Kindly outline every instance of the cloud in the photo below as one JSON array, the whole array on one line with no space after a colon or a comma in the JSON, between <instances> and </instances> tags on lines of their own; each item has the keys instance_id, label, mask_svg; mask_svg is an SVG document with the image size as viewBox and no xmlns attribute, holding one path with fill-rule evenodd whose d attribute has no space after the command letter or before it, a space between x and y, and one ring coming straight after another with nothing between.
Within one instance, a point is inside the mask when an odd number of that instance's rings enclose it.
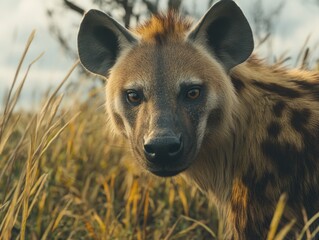
<instances>
[{"instance_id":1,"label":"cloud","mask_svg":"<svg viewBox=\"0 0 319 240\"><path fill-rule=\"evenodd\" d=\"M0 23L1 27L0 36L0 98L4 88L8 87L25 46L27 38L33 29L37 30L36 36L32 44L25 61L24 69L28 63L38 56L41 52L45 51L45 54L41 60L34 65L31 72L24 91L31 92L35 88L39 91L44 91L48 86L53 85L60 81L61 76L68 71L73 62L71 58L66 56L62 49L56 41L51 35L48 29L48 19L46 15L46 8L55 4L61 4L62 1L24 0L0 1ZM313 63L319 55L319 13L318 15L319 6L309 1L295 0L293 1L285 1L285 5L281 13L276 22L273 36L273 47L274 53L278 56L287 51L288 55L296 58L308 35L312 34L308 44L312 51L311 57ZM73 12L72 14L58 15L63 17L55 20L65 26L70 37L71 45L76 46L76 26L70 25L75 22L79 24L81 17ZM204 14L208 6L208 0L196 1L196 9L194 9L194 0L183 1L184 7L191 13L195 12L198 16ZM252 23L253 3L260 0L237 0L236 3L240 6L250 22ZM263 3L266 12L274 9L274 6L278 6L278 0L264 0ZM89 2L91 1L78 1L84 9L97 8ZM260 50L260 57L266 57L268 53L266 48Z\"/></svg>"}]
</instances>

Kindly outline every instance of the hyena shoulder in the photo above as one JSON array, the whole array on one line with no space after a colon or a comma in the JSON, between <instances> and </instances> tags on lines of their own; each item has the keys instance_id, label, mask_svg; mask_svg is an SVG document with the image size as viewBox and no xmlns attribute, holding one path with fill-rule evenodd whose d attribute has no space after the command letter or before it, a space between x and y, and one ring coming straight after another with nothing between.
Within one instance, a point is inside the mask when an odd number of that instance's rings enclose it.
<instances>
[{"instance_id":1,"label":"hyena shoulder","mask_svg":"<svg viewBox=\"0 0 319 240\"><path fill-rule=\"evenodd\" d=\"M231 204L237 210L239 204L237 199L241 199L241 207L251 206L249 211L238 219L249 222L257 218L260 224L252 231L252 227L248 231L261 233L266 226L270 224L272 216L269 212L273 212L275 204L281 194L286 193L288 197L288 203L281 223L286 223L293 218L298 219L295 228L300 230L305 224L302 210L309 218L319 211L319 129L319 75L318 71L288 70L278 65L270 66L252 57L247 61L234 69L231 75L231 79L241 107L238 109L234 134L238 136L235 145L241 150L237 150L238 158L242 164L237 165L238 169L237 179L233 182ZM235 128L246 129L241 132ZM239 197L238 193L245 193Z\"/></svg>"}]
</instances>

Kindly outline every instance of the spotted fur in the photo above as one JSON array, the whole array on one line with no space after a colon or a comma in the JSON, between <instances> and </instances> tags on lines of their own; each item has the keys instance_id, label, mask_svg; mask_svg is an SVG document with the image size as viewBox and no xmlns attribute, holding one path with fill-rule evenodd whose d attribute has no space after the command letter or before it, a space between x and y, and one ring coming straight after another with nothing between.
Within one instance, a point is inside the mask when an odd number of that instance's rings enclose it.
<instances>
[{"instance_id":1,"label":"spotted fur","mask_svg":"<svg viewBox=\"0 0 319 240\"><path fill-rule=\"evenodd\" d=\"M279 226L282 227L293 219L297 220L289 236L292 237L305 226L303 210L309 219L319 210L319 73L300 70L289 70L277 65L270 66L254 56L250 56L253 46L250 28L238 6L232 0L224 0L213 6L197 25L192 27L189 21L172 12L152 17L149 21L129 32L108 16L94 9L85 16L80 28L78 41L80 58L83 66L92 72L109 78L106 88L106 106L112 128L128 140L138 163L147 170L161 176L171 176L180 173L190 182L196 184L213 201L217 204L221 218L225 221L225 239L265 239L267 235L276 205L282 193L286 193L289 199ZM159 142L164 146L158 153L167 156L159 158L153 163L150 156L145 153L151 146L145 144L151 140ZM171 139L179 140L178 147L167 151L180 151L177 158L170 157L162 149ZM201 90L200 95L194 101L186 98L186 93L195 86ZM133 90L139 102L132 104L127 98L128 91ZM318 227L318 220L310 228ZM109 43L113 38L117 41Z\"/></svg>"}]
</instances>

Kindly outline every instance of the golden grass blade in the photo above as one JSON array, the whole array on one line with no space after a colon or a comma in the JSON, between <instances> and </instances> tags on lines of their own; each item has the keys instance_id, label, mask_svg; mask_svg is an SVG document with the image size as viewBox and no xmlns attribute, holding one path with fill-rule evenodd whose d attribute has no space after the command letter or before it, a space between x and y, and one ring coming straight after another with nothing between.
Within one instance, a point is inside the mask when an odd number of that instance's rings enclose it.
<instances>
[{"instance_id":1,"label":"golden grass blade","mask_svg":"<svg viewBox=\"0 0 319 240\"><path fill-rule=\"evenodd\" d=\"M9 100L10 102L12 92L16 82L22 65L25 59L26 55L33 40L35 35L36 30L33 30L30 35L27 41L24 51L20 60L17 68L15 74L12 84L7 97L7 100L5 104L4 114L3 115L5 116L7 112L7 108L9 105ZM1 135L2 129L0 129L0 138L1 140Z\"/></svg>"},{"instance_id":2,"label":"golden grass blade","mask_svg":"<svg viewBox=\"0 0 319 240\"><path fill-rule=\"evenodd\" d=\"M23 240L25 239L26 222L27 220L29 208L29 198L30 188L32 183L30 182L31 166L32 162L31 164L32 159L30 157L30 150L29 152L29 156L26 163L26 172L25 179L24 190L22 194L23 198L22 213L22 217L20 235L20 239Z\"/></svg>"},{"instance_id":3,"label":"golden grass blade","mask_svg":"<svg viewBox=\"0 0 319 240\"><path fill-rule=\"evenodd\" d=\"M43 55L43 53L42 53L30 63L22 80L14 94L12 98L11 100L11 98L12 90L14 86L16 79L14 81L11 86L10 93L9 92L10 97L8 99L5 107L5 111L1 125L0 134L0 144L2 141L2 137L4 130L6 127L12 115L12 113L16 105L21 93L23 87L28 75L31 68L33 64L37 62Z\"/></svg>"},{"instance_id":4,"label":"golden grass blade","mask_svg":"<svg viewBox=\"0 0 319 240\"><path fill-rule=\"evenodd\" d=\"M30 205L28 215L28 217L31 213L31 209L32 211L33 207L35 204L40 193L43 188L45 183L46 183L48 176L48 174L44 174L40 176L40 177L34 185L32 189L31 188L30 196L35 195ZM37 188L37 192L36 190Z\"/></svg>"},{"instance_id":5,"label":"golden grass blade","mask_svg":"<svg viewBox=\"0 0 319 240\"><path fill-rule=\"evenodd\" d=\"M55 123L50 126L48 126L46 131L45 132L41 137L40 143L39 143L37 147L33 152L32 158L35 158L37 155L41 156L41 154L39 155L39 154L43 149L44 147L47 143L49 137L52 133L60 124L60 120L57 120ZM34 136L33 142L35 143L37 138L38 138L37 133L36 136Z\"/></svg>"},{"instance_id":6,"label":"golden grass blade","mask_svg":"<svg viewBox=\"0 0 319 240\"><path fill-rule=\"evenodd\" d=\"M188 233L193 230L197 228L200 225L197 223L193 223L193 224L185 229L184 229L176 234L169 239L171 240L180 238L187 239L187 233Z\"/></svg>"},{"instance_id":7,"label":"golden grass blade","mask_svg":"<svg viewBox=\"0 0 319 240\"><path fill-rule=\"evenodd\" d=\"M319 225L312 233L310 239L315 239L316 235L319 234Z\"/></svg>"},{"instance_id":8,"label":"golden grass blade","mask_svg":"<svg viewBox=\"0 0 319 240\"><path fill-rule=\"evenodd\" d=\"M169 204L169 208L172 209L175 199L175 189L172 187L170 187L169 190L169 198L168 202Z\"/></svg>"},{"instance_id":9,"label":"golden grass blade","mask_svg":"<svg viewBox=\"0 0 319 240\"><path fill-rule=\"evenodd\" d=\"M12 152L12 153L7 161L4 166L1 172L0 177L0 182L3 177L5 173L7 173L8 168L13 165L13 164L17 157L19 153L19 151L22 147L23 143L24 142L32 124L34 121L36 116L34 115L30 122L28 124L26 128L17 145ZM7 181L7 185L5 188L4 196L6 196L7 189L8 185L8 183ZM22 170L22 172L19 177L24 176L24 170ZM9 176L11 173L12 167L9 173ZM6 201L6 198L4 198L4 201Z\"/></svg>"},{"instance_id":10,"label":"golden grass blade","mask_svg":"<svg viewBox=\"0 0 319 240\"><path fill-rule=\"evenodd\" d=\"M310 219L305 225L302 230L300 234L298 235L297 240L302 240L304 235L311 225L318 219L319 219L319 212L317 213L311 218Z\"/></svg>"},{"instance_id":11,"label":"golden grass blade","mask_svg":"<svg viewBox=\"0 0 319 240\"><path fill-rule=\"evenodd\" d=\"M61 209L56 218L53 225L52 230L53 231L57 228L61 220L66 213L69 207L73 201L71 200L73 199L70 199L63 208L64 209Z\"/></svg>"},{"instance_id":12,"label":"golden grass blade","mask_svg":"<svg viewBox=\"0 0 319 240\"><path fill-rule=\"evenodd\" d=\"M296 219L292 219L287 225L285 225L275 237L274 240L281 240L285 239L285 238L293 226L296 222Z\"/></svg>"},{"instance_id":13,"label":"golden grass blade","mask_svg":"<svg viewBox=\"0 0 319 240\"><path fill-rule=\"evenodd\" d=\"M95 211L93 214L93 219L97 222L99 227L102 234L103 236L106 230L106 226L103 221Z\"/></svg>"},{"instance_id":14,"label":"golden grass blade","mask_svg":"<svg viewBox=\"0 0 319 240\"><path fill-rule=\"evenodd\" d=\"M87 195L88 195L89 189L92 179L92 178L96 177L94 175L96 174L92 173L86 178L82 191L81 192L81 197L82 199L86 199Z\"/></svg>"},{"instance_id":15,"label":"golden grass blade","mask_svg":"<svg viewBox=\"0 0 319 240\"><path fill-rule=\"evenodd\" d=\"M79 116L80 112L77 113L64 125L62 127L50 140L50 141L47 142L42 151L40 155L40 157L41 157L52 143L64 130L70 123L71 122L73 121Z\"/></svg>"},{"instance_id":16,"label":"golden grass blade","mask_svg":"<svg viewBox=\"0 0 319 240\"><path fill-rule=\"evenodd\" d=\"M5 110L1 124L0 133L0 154L6 142L11 135L10 127L12 131L12 126L11 127L10 125L8 130L7 125L12 115L12 113L20 96L23 87L28 75L31 68L33 64L37 62L43 55L43 53L42 53L30 63L24 76L13 96L11 100L11 97L12 91L16 81L16 78L12 83L9 95L10 95L7 101L5 108ZM7 133L4 139L3 138L4 133L4 129L7 129Z\"/></svg>"},{"instance_id":17,"label":"golden grass blade","mask_svg":"<svg viewBox=\"0 0 319 240\"><path fill-rule=\"evenodd\" d=\"M8 111L8 115L10 115L15 107L21 93L23 87L28 76L32 66L44 55L44 52L42 52L29 64L24 76L17 89L12 97L12 99L10 99L10 104L9 102L10 109Z\"/></svg>"},{"instance_id":18,"label":"golden grass blade","mask_svg":"<svg viewBox=\"0 0 319 240\"><path fill-rule=\"evenodd\" d=\"M303 206L302 211L302 212L304 223L307 223L309 219L308 218L307 213L305 208ZM311 234L310 229L307 229L306 232L306 237L307 239L311 239Z\"/></svg>"},{"instance_id":19,"label":"golden grass blade","mask_svg":"<svg viewBox=\"0 0 319 240\"><path fill-rule=\"evenodd\" d=\"M40 235L43 223L43 217L45 208L45 204L47 199L47 191L43 191L42 195L39 201L38 202L38 211L35 222L35 229L36 233L38 236ZM46 178L45 181L42 182L45 183L47 179ZM38 199L38 195L36 195L37 197ZM35 200L34 203L36 203ZM42 184L41 187L42 189ZM31 205L33 205L32 203ZM31 212L30 213L31 215Z\"/></svg>"},{"instance_id":20,"label":"golden grass blade","mask_svg":"<svg viewBox=\"0 0 319 240\"><path fill-rule=\"evenodd\" d=\"M101 183L102 181L103 190L104 188L104 193L106 197L106 206L105 221L104 219L105 225L105 233L107 233L109 231L110 221L112 210L112 204L113 198L112 198L109 185L106 180L104 180L101 176L100 179Z\"/></svg>"},{"instance_id":21,"label":"golden grass blade","mask_svg":"<svg viewBox=\"0 0 319 240\"><path fill-rule=\"evenodd\" d=\"M149 214L149 204L150 202L149 197L150 199L149 195L149 191L147 188L145 195L144 204L144 208L143 225L143 237L145 240L146 236L146 231L147 221Z\"/></svg>"},{"instance_id":22,"label":"golden grass blade","mask_svg":"<svg viewBox=\"0 0 319 240\"><path fill-rule=\"evenodd\" d=\"M41 114L37 119L36 129L34 133L34 142L40 137L38 136L41 132L40 129L43 128L43 129L47 129L45 133L41 138L41 142L35 152L35 155L38 154L43 145L43 142L45 142L52 131L55 128L59 125L59 120L57 120L54 124L52 123L54 119L61 104L61 102L63 98L63 94L59 95L61 96L54 96L53 100L51 101L49 105L47 105L47 109L50 109L50 113L49 111L47 118L45 115L48 111L42 112L41 111L42 116ZM64 116L61 116L60 119L64 119ZM46 120L45 122L43 121Z\"/></svg>"},{"instance_id":23,"label":"golden grass blade","mask_svg":"<svg viewBox=\"0 0 319 240\"><path fill-rule=\"evenodd\" d=\"M47 226L41 238L41 240L45 240L49 238L48 237L50 234L50 230L51 232L54 222L55 221L51 221Z\"/></svg>"},{"instance_id":24,"label":"golden grass blade","mask_svg":"<svg viewBox=\"0 0 319 240\"><path fill-rule=\"evenodd\" d=\"M20 118L20 114L17 118L11 125L7 126L6 127L6 131L3 131L2 138L0 140L0 155L2 154L3 150L6 145L6 144L12 133L16 127L18 122L19 122Z\"/></svg>"},{"instance_id":25,"label":"golden grass blade","mask_svg":"<svg viewBox=\"0 0 319 240\"><path fill-rule=\"evenodd\" d=\"M9 201L6 202L0 206L0 211L4 211L7 206L9 206Z\"/></svg>"},{"instance_id":26,"label":"golden grass blade","mask_svg":"<svg viewBox=\"0 0 319 240\"><path fill-rule=\"evenodd\" d=\"M270 225L270 229L268 233L267 240L273 240L277 231L278 226L282 216L287 200L287 196L286 194L282 194L277 204L275 212L272 220Z\"/></svg>"},{"instance_id":27,"label":"golden grass blade","mask_svg":"<svg viewBox=\"0 0 319 240\"><path fill-rule=\"evenodd\" d=\"M178 224L182 218L182 216L180 216L173 225L170 229L168 233L164 239L165 240L169 240Z\"/></svg>"},{"instance_id":28,"label":"golden grass blade","mask_svg":"<svg viewBox=\"0 0 319 240\"><path fill-rule=\"evenodd\" d=\"M58 92L62 87L68 79L78 65L80 61L79 62L79 58L71 67L66 75L62 81L51 95L46 102L42 108L40 114L40 121L38 122L42 122L43 119L46 114L46 113L49 109L48 107L51 103Z\"/></svg>"},{"instance_id":29,"label":"golden grass blade","mask_svg":"<svg viewBox=\"0 0 319 240\"><path fill-rule=\"evenodd\" d=\"M52 102L51 107L50 105L51 111L49 113L48 120L46 121L45 128L49 128L52 124L59 109L62 101L64 97L64 94L60 94L62 95L56 97L55 101ZM63 115L59 118L63 119L64 117Z\"/></svg>"},{"instance_id":30,"label":"golden grass blade","mask_svg":"<svg viewBox=\"0 0 319 240\"><path fill-rule=\"evenodd\" d=\"M188 202L186 196L184 192L181 188L178 188L178 194L182 204L185 214L186 215L188 216L189 214L189 209Z\"/></svg>"},{"instance_id":31,"label":"golden grass blade","mask_svg":"<svg viewBox=\"0 0 319 240\"><path fill-rule=\"evenodd\" d=\"M5 215L1 224L0 225L0 239L10 239L11 235L11 228L12 230L14 224L15 214L18 210L20 208L20 204L17 204L17 203L19 196L20 190L23 184L23 183L21 176L16 187L14 193L13 197L11 201L8 209Z\"/></svg>"},{"instance_id":32,"label":"golden grass blade","mask_svg":"<svg viewBox=\"0 0 319 240\"><path fill-rule=\"evenodd\" d=\"M214 238L216 238L216 234L205 224L200 221L194 219L187 216L180 216L183 218L188 221L190 221L196 223L203 228Z\"/></svg>"}]
</instances>

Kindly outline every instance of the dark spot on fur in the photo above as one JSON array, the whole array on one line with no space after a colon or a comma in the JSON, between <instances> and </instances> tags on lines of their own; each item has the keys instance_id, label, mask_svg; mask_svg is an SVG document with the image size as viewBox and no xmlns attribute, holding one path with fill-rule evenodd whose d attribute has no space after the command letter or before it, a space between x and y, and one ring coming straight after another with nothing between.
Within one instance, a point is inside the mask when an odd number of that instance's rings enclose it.
<instances>
[{"instance_id":1,"label":"dark spot on fur","mask_svg":"<svg viewBox=\"0 0 319 240\"><path fill-rule=\"evenodd\" d=\"M286 142L282 143L275 141L267 139L267 140L263 141L261 145L263 154L270 159L273 163L278 169L278 171L282 174L288 175L293 174L296 170L296 162L302 160L298 158L302 155L301 153L294 144Z\"/></svg>"},{"instance_id":2,"label":"dark spot on fur","mask_svg":"<svg viewBox=\"0 0 319 240\"><path fill-rule=\"evenodd\" d=\"M300 80L291 80L291 82L293 82L302 89L305 90L312 90L318 88L319 88L319 83L317 82L311 82Z\"/></svg>"},{"instance_id":3,"label":"dark spot on fur","mask_svg":"<svg viewBox=\"0 0 319 240\"><path fill-rule=\"evenodd\" d=\"M282 129L281 128L280 124L277 122L271 122L267 128L268 135L271 137L272 137L276 138L280 133Z\"/></svg>"},{"instance_id":4,"label":"dark spot on fur","mask_svg":"<svg viewBox=\"0 0 319 240\"><path fill-rule=\"evenodd\" d=\"M303 138L303 147L299 149L293 143L285 142L280 142L274 139L265 139L261 144L262 151L264 155L270 159L273 165L277 168L280 175L283 176L298 176L302 179L306 173L310 175L317 171L317 165L319 153L318 143L319 144L318 136L318 132L314 133L309 132L308 130L301 127L301 134ZM291 188L288 192L292 192Z\"/></svg>"},{"instance_id":5,"label":"dark spot on fur","mask_svg":"<svg viewBox=\"0 0 319 240\"><path fill-rule=\"evenodd\" d=\"M256 206L253 208L248 208L247 223L257 221L256 217L258 220L259 226L254 230L260 233L263 232L263 229L267 229L269 227L272 217L272 213L268 212L264 212L261 216L260 212L263 209L271 209L274 201L278 201L270 198L267 194L267 188L271 188L275 186L276 182L275 176L273 172L265 171L262 176L257 176L256 170L252 164L250 164L246 171L246 172L243 176L242 180L245 185L248 189L248 200L247 204L251 206ZM260 235L255 233L255 235L251 232L251 228L247 227L245 230L247 236L249 236L249 239L258 239Z\"/></svg>"},{"instance_id":6,"label":"dark spot on fur","mask_svg":"<svg viewBox=\"0 0 319 240\"><path fill-rule=\"evenodd\" d=\"M239 93L245 88L245 84L240 79L232 77L231 80L234 87L237 93Z\"/></svg>"},{"instance_id":7,"label":"dark spot on fur","mask_svg":"<svg viewBox=\"0 0 319 240\"><path fill-rule=\"evenodd\" d=\"M273 111L276 117L281 117L284 109L285 109L286 105L287 104L283 101L278 101L273 107Z\"/></svg>"},{"instance_id":8,"label":"dark spot on fur","mask_svg":"<svg viewBox=\"0 0 319 240\"><path fill-rule=\"evenodd\" d=\"M291 80L291 82L293 82L301 89L312 95L314 98L314 100L319 101L319 83L317 82L310 82L299 80Z\"/></svg>"},{"instance_id":9,"label":"dark spot on fur","mask_svg":"<svg viewBox=\"0 0 319 240\"><path fill-rule=\"evenodd\" d=\"M291 121L292 127L299 132L303 132L305 130L305 126L309 121L309 119L311 115L311 113L309 109L303 108L305 109L299 110L295 110L297 109L292 110Z\"/></svg>"},{"instance_id":10,"label":"dark spot on fur","mask_svg":"<svg viewBox=\"0 0 319 240\"><path fill-rule=\"evenodd\" d=\"M209 126L214 127L218 126L221 122L223 114L223 113L222 109L218 108L217 109L213 109L210 114L207 121L209 125Z\"/></svg>"},{"instance_id":11,"label":"dark spot on fur","mask_svg":"<svg viewBox=\"0 0 319 240\"><path fill-rule=\"evenodd\" d=\"M243 182L247 187L252 195L251 197L262 197L257 201L262 201L267 199L264 199L266 189L269 184L273 184L276 182L273 173L269 172L266 171L261 177L257 178L256 170L254 168L252 164L250 164L247 170L242 179Z\"/></svg>"},{"instance_id":12,"label":"dark spot on fur","mask_svg":"<svg viewBox=\"0 0 319 240\"><path fill-rule=\"evenodd\" d=\"M293 89L285 87L275 83L267 83L261 82L254 80L253 83L255 86L259 88L279 95L284 97L291 98L297 98L301 97L301 93Z\"/></svg>"}]
</instances>

